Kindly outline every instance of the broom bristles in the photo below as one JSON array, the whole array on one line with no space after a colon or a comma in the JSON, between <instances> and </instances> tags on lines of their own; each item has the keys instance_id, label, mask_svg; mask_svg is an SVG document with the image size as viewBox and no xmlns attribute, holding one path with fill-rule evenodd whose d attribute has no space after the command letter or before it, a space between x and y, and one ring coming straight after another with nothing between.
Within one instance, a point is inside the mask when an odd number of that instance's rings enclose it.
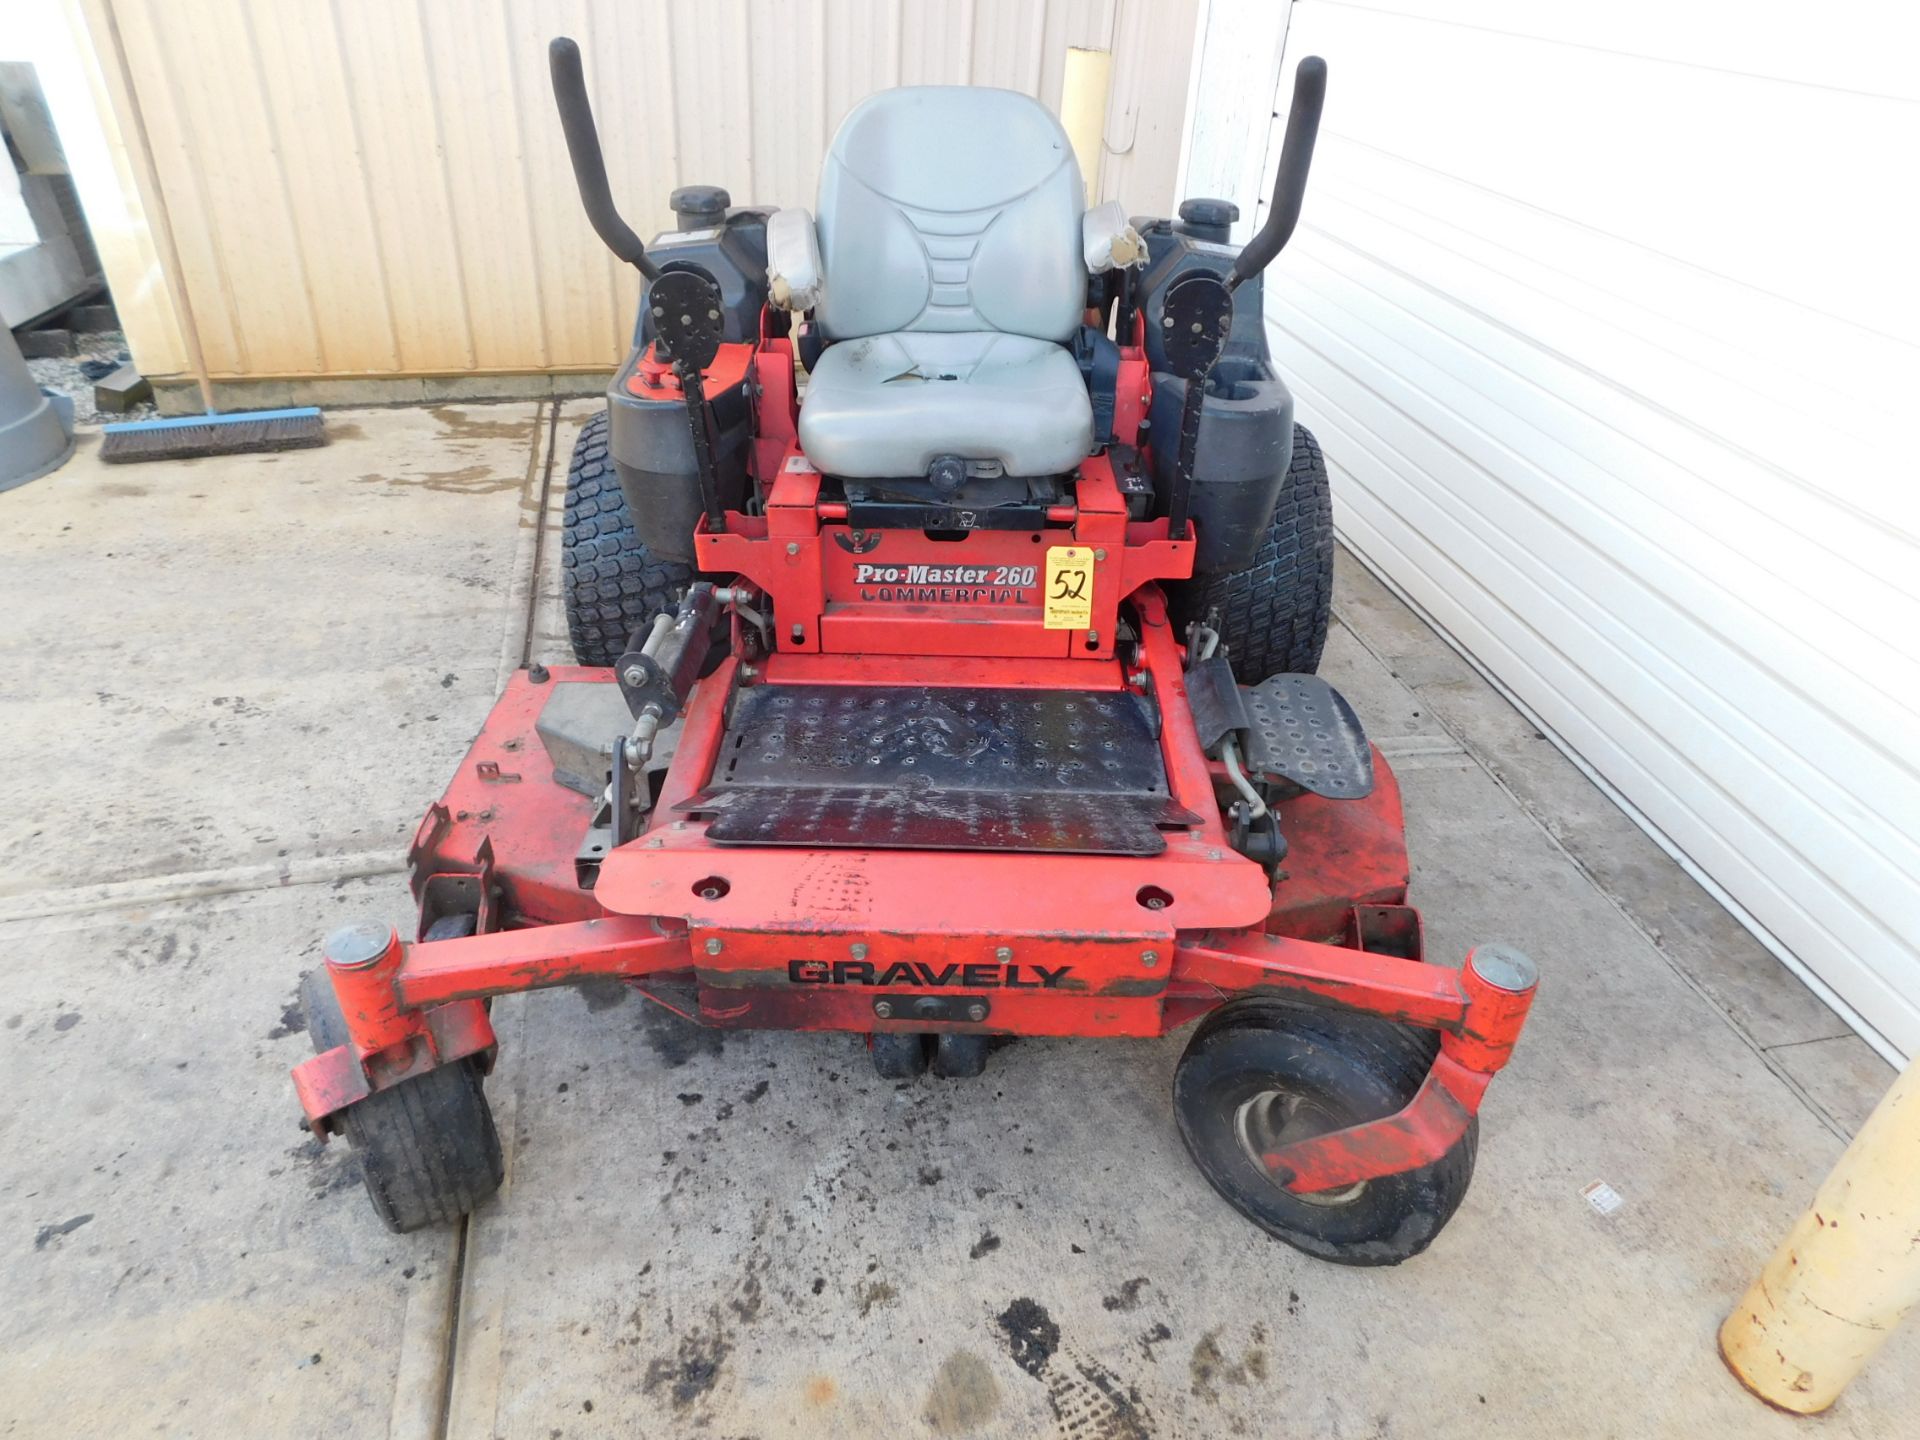
<instances>
[{"instance_id":1,"label":"broom bristles","mask_svg":"<svg viewBox=\"0 0 1920 1440\"><path fill-rule=\"evenodd\" d=\"M317 408L225 416L187 417L180 419L108 425L99 456L106 463L129 463L153 460L200 458L231 454L266 452L314 447L327 444L323 418Z\"/></svg>"}]
</instances>

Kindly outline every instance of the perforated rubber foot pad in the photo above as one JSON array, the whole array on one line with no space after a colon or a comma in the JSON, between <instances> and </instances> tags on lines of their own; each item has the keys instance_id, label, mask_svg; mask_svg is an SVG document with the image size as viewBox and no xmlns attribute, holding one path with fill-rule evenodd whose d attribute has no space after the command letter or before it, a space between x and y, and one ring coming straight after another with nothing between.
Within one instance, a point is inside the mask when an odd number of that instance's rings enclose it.
<instances>
[{"instance_id":1,"label":"perforated rubber foot pad","mask_svg":"<svg viewBox=\"0 0 1920 1440\"><path fill-rule=\"evenodd\" d=\"M1170 799L1159 745L1140 699L1124 693L976 688L762 685L740 693L711 785L677 808L713 817L706 836L717 843L841 847L1035 851L1151 855L1166 849L1160 827L1198 823Z\"/></svg>"},{"instance_id":2,"label":"perforated rubber foot pad","mask_svg":"<svg viewBox=\"0 0 1920 1440\"><path fill-rule=\"evenodd\" d=\"M1245 691L1245 704L1250 723L1247 763L1250 773L1291 781L1306 791L1336 799L1358 799L1372 793L1373 777L1371 750L1360 721L1344 698L1326 682L1315 675L1276 675Z\"/></svg>"}]
</instances>

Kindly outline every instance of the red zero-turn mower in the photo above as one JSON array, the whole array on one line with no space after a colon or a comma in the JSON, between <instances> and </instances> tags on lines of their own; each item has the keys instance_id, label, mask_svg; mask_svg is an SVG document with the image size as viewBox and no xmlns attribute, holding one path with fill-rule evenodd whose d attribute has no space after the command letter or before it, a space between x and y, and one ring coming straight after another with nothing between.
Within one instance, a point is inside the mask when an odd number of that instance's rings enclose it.
<instances>
[{"instance_id":1,"label":"red zero-turn mower","mask_svg":"<svg viewBox=\"0 0 1920 1440\"><path fill-rule=\"evenodd\" d=\"M701 1025L844 1031L865 1036L881 1077L978 1075L997 1036L1157 1036L1198 1020L1175 1076L1174 1109L1187 1149L1226 1201L1282 1240L1335 1262L1394 1263L1423 1250L1461 1202L1474 1164L1477 1106L1523 1027L1535 968L1511 947L1481 946L1458 968L1423 961L1396 781L1342 697L1313 674L1326 634L1333 560L1326 470L1266 350L1260 276L1288 239L1300 210L1327 74L1317 57L1300 65L1270 214L1244 251L1227 244L1232 204L1187 200L1177 222L1129 220L1115 203L1088 210L1067 134L1042 104L1007 90L925 86L878 93L848 115L826 157L816 214L737 207L712 186L674 192L680 228L644 248L613 207L575 44L551 46L553 84L583 204L602 240L646 280L632 353L578 442L566 494L565 587L576 666L518 672L411 846L416 940L380 922L336 931L302 990L316 1053L293 1076L314 1133L347 1133L381 1218L400 1231L467 1213L499 1185L503 1160L481 1085L496 1058L487 997L610 976Z\"/></svg>"}]
</instances>

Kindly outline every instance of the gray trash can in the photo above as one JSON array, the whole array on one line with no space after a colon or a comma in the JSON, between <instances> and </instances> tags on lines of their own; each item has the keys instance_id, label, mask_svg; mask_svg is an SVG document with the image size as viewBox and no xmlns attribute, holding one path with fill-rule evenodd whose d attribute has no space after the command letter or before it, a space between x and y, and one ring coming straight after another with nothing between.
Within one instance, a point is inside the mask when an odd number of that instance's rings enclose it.
<instances>
[{"instance_id":1,"label":"gray trash can","mask_svg":"<svg viewBox=\"0 0 1920 1440\"><path fill-rule=\"evenodd\" d=\"M0 329L0 406L0 491L4 491L57 469L71 454L75 445L72 436L73 404L69 397L45 394L34 382L10 329Z\"/></svg>"}]
</instances>

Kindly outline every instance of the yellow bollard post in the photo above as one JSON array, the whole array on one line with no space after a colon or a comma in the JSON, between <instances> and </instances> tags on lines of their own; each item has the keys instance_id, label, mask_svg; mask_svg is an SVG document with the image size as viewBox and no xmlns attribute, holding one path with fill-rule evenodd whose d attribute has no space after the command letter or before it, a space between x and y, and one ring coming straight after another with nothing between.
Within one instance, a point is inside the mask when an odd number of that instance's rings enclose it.
<instances>
[{"instance_id":1,"label":"yellow bollard post","mask_svg":"<svg viewBox=\"0 0 1920 1440\"><path fill-rule=\"evenodd\" d=\"M1720 1352L1734 1375L1763 1400L1789 1411L1810 1415L1828 1408L1920 1299L1920 1060L1903 1071L1846 1149L1804 1214L1719 1331Z\"/></svg>"},{"instance_id":2,"label":"yellow bollard post","mask_svg":"<svg viewBox=\"0 0 1920 1440\"><path fill-rule=\"evenodd\" d=\"M1097 203L1113 57L1111 51L1070 47L1065 57L1060 112L1082 174L1089 206Z\"/></svg>"}]
</instances>

